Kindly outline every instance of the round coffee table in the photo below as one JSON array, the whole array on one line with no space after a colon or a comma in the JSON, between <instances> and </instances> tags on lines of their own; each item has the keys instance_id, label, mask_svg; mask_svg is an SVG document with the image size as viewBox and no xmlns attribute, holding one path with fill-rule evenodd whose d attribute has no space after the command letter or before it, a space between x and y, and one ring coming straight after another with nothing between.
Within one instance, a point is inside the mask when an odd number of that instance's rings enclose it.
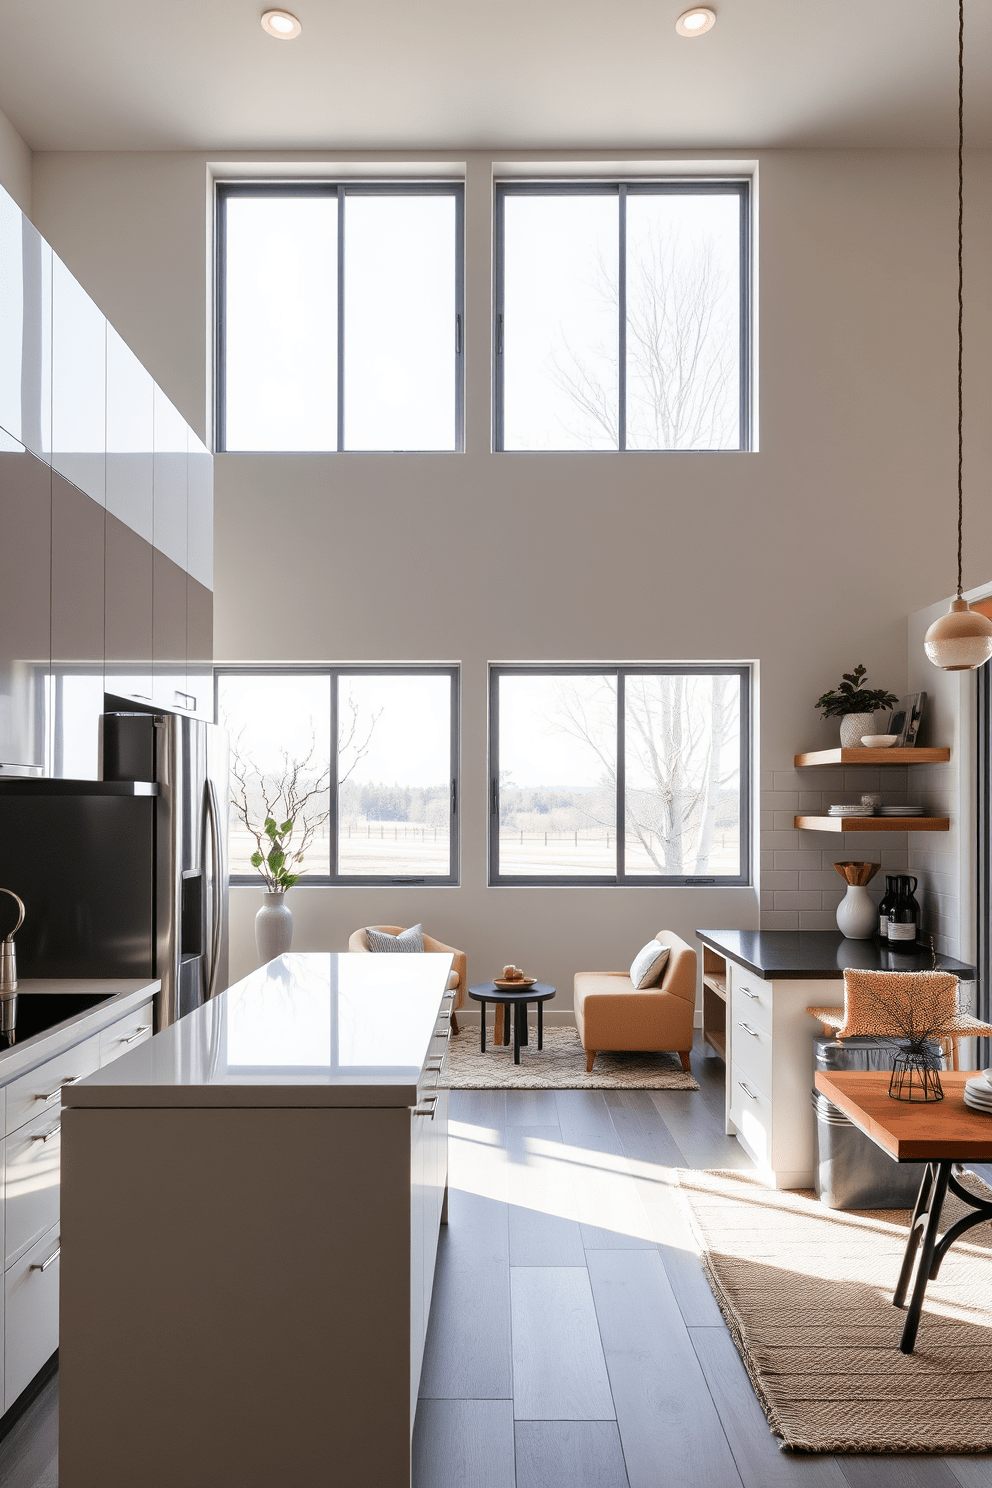
<instances>
[{"instance_id":1,"label":"round coffee table","mask_svg":"<svg viewBox=\"0 0 992 1488\"><path fill-rule=\"evenodd\" d=\"M509 1011L513 1009L514 1064L520 1064L520 1047L528 1043L527 1006L529 1002L536 1002L538 1015L538 1049L543 1049L543 1003L556 995L556 987L538 982L518 991L510 991L496 986L494 982L469 987L469 996L481 1004L481 1051L486 1052L486 1003L490 1001L502 1005L506 1010L503 1031L503 1044L509 1044Z\"/></svg>"}]
</instances>

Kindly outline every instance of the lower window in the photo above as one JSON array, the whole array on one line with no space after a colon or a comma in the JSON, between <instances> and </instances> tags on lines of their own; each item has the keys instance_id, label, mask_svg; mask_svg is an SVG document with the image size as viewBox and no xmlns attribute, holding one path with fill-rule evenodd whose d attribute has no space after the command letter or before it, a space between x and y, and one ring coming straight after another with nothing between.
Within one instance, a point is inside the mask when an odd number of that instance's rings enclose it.
<instances>
[{"instance_id":1,"label":"lower window","mask_svg":"<svg viewBox=\"0 0 992 1488\"><path fill-rule=\"evenodd\" d=\"M216 669L216 720L228 729L231 747L230 873L233 884L261 882L250 858L265 846L264 820L295 820L289 850L302 847L301 881L315 883L457 883L457 768L458 670L450 667L393 669L301 667Z\"/></svg>"},{"instance_id":2,"label":"lower window","mask_svg":"<svg viewBox=\"0 0 992 1488\"><path fill-rule=\"evenodd\" d=\"M490 882L494 883L743 884L749 881L749 669L742 666L644 666L492 667L490 686Z\"/></svg>"}]
</instances>

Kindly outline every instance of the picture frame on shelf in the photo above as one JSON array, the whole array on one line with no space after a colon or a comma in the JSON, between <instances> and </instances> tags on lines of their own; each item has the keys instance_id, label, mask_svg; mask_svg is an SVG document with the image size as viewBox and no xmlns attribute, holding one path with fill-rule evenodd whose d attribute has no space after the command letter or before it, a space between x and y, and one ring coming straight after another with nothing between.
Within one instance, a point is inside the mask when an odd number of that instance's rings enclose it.
<instances>
[{"instance_id":1,"label":"picture frame on shelf","mask_svg":"<svg viewBox=\"0 0 992 1488\"><path fill-rule=\"evenodd\" d=\"M902 696L894 707L890 716L886 732L897 736L895 748L915 747L927 694L921 692Z\"/></svg>"}]
</instances>

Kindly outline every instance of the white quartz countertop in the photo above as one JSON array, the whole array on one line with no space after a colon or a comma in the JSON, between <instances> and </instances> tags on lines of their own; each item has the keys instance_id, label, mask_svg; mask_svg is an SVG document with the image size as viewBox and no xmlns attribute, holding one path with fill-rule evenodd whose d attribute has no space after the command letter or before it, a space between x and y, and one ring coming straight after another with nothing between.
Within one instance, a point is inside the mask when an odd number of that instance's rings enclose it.
<instances>
[{"instance_id":1,"label":"white quartz countertop","mask_svg":"<svg viewBox=\"0 0 992 1488\"><path fill-rule=\"evenodd\" d=\"M414 1105L418 1079L432 1044L452 958L449 954L299 953L279 957L93 1075L65 1089L64 1105L76 1107L378 1106Z\"/></svg>"}]
</instances>

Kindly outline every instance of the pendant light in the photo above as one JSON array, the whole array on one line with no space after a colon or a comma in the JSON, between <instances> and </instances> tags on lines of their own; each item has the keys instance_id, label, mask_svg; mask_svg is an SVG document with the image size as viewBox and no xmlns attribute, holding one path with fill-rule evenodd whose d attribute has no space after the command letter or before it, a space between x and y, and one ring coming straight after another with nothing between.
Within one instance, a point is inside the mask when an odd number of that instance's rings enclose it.
<instances>
[{"instance_id":1,"label":"pendant light","mask_svg":"<svg viewBox=\"0 0 992 1488\"><path fill-rule=\"evenodd\" d=\"M964 0L959 0L958 73L958 276L957 427L958 449L957 475L958 515L957 542L957 588L948 613L932 624L926 634L924 644L927 656L933 664L947 671L976 669L992 658L992 622L981 613L972 610L962 595L963 467L963 265L964 139Z\"/></svg>"}]
</instances>

